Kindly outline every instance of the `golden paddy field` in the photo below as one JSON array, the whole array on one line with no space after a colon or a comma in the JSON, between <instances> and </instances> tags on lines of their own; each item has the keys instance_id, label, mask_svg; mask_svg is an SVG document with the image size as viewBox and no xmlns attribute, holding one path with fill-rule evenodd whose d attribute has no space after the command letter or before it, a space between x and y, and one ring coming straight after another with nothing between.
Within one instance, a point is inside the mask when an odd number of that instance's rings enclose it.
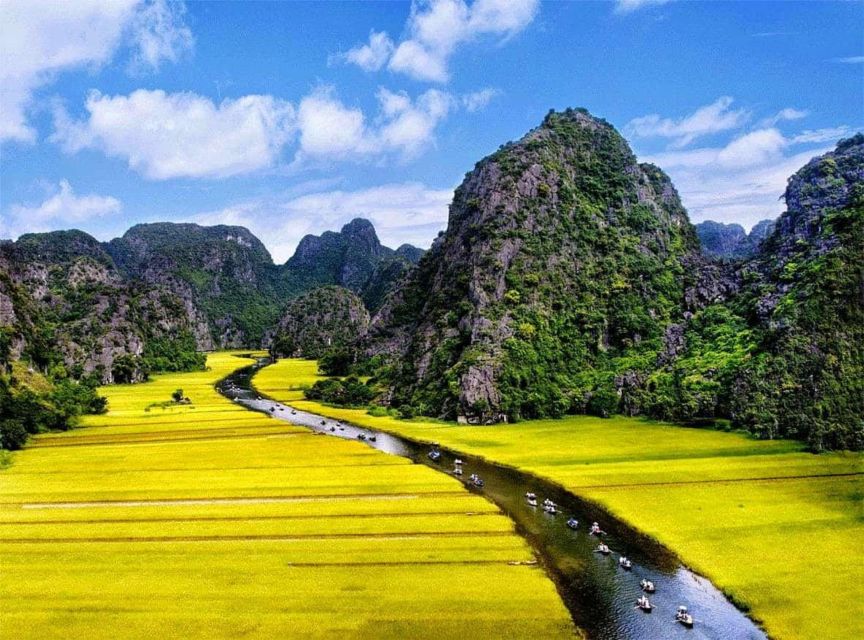
<instances>
[{"instance_id":1,"label":"golden paddy field","mask_svg":"<svg viewBox=\"0 0 864 640\"><path fill-rule=\"evenodd\" d=\"M864 458L861 454L841 453L814 455L804 452L800 444L789 441L757 441L740 434L692 429L621 417L606 420L581 416L487 427L460 426L450 423L369 416L365 410L341 409L303 400L302 388L318 379L314 361L284 360L261 370L253 381L260 391L304 410L425 441L436 441L448 448L516 467L559 483L578 495L595 501L676 552L686 564L705 575L763 623L771 637L803 640L864 638Z\"/></svg>"},{"instance_id":2,"label":"golden paddy field","mask_svg":"<svg viewBox=\"0 0 864 640\"><path fill-rule=\"evenodd\" d=\"M207 372L159 376L147 384L105 387L110 413L87 417L82 429L36 437L0 475L0 635L4 638L239 638L572 637L577 633L552 583L534 562L531 551L496 507L440 473L352 442L321 436L233 405L214 390L213 383L250 360L224 353L209 355ZM179 386L193 402L188 406L159 407Z\"/></svg>"}]
</instances>

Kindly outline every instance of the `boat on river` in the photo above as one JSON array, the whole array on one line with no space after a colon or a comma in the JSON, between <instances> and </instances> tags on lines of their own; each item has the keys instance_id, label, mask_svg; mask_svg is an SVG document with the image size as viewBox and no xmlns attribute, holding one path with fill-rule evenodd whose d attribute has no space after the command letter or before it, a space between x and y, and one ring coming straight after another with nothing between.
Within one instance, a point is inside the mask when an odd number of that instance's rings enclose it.
<instances>
[{"instance_id":1,"label":"boat on river","mask_svg":"<svg viewBox=\"0 0 864 640\"><path fill-rule=\"evenodd\" d=\"M688 611L687 607L682 605L678 607L675 617L676 621L680 623L684 626L690 628L694 626L694 620L692 616Z\"/></svg>"},{"instance_id":2,"label":"boat on river","mask_svg":"<svg viewBox=\"0 0 864 640\"><path fill-rule=\"evenodd\" d=\"M484 481L477 474L473 474L468 478L475 487L483 487L484 485Z\"/></svg>"},{"instance_id":3,"label":"boat on river","mask_svg":"<svg viewBox=\"0 0 864 640\"><path fill-rule=\"evenodd\" d=\"M572 517L567 520L566 524L570 529L575 530L578 528L578 521L576 518Z\"/></svg>"},{"instance_id":4,"label":"boat on river","mask_svg":"<svg viewBox=\"0 0 864 640\"><path fill-rule=\"evenodd\" d=\"M651 580L643 579L640 584L642 590L648 593L655 593L656 589L654 584Z\"/></svg>"},{"instance_id":5,"label":"boat on river","mask_svg":"<svg viewBox=\"0 0 864 640\"><path fill-rule=\"evenodd\" d=\"M592 535L605 535L605 531L602 530L597 522L593 522L589 532Z\"/></svg>"},{"instance_id":6,"label":"boat on river","mask_svg":"<svg viewBox=\"0 0 864 640\"><path fill-rule=\"evenodd\" d=\"M532 492L527 492L525 495L528 506L535 507L538 505L536 494Z\"/></svg>"},{"instance_id":7,"label":"boat on river","mask_svg":"<svg viewBox=\"0 0 864 640\"><path fill-rule=\"evenodd\" d=\"M619 559L619 566L625 570L632 570L632 563L629 559L622 555Z\"/></svg>"},{"instance_id":8,"label":"boat on river","mask_svg":"<svg viewBox=\"0 0 864 640\"><path fill-rule=\"evenodd\" d=\"M374 434L370 434L367 436L369 441L374 442L378 441L377 440L377 436L373 433Z\"/></svg>"},{"instance_id":9,"label":"boat on river","mask_svg":"<svg viewBox=\"0 0 864 640\"><path fill-rule=\"evenodd\" d=\"M610 548L605 544L601 542L596 549L596 552L600 553L604 555L609 555L611 552Z\"/></svg>"},{"instance_id":10,"label":"boat on river","mask_svg":"<svg viewBox=\"0 0 864 640\"><path fill-rule=\"evenodd\" d=\"M647 597L644 595L637 599L636 607L640 609L645 612L650 612L653 610L653 606Z\"/></svg>"},{"instance_id":11,"label":"boat on river","mask_svg":"<svg viewBox=\"0 0 864 640\"><path fill-rule=\"evenodd\" d=\"M366 440L367 438L367 436L363 433L359 433L356 437L360 440Z\"/></svg>"}]
</instances>

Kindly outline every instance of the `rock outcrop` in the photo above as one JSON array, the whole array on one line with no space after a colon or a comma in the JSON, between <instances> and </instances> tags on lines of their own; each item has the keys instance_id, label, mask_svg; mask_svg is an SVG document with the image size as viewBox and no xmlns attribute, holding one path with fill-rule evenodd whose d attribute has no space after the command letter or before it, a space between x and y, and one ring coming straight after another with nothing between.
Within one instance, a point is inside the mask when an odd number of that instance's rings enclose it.
<instances>
[{"instance_id":1,"label":"rock outcrop","mask_svg":"<svg viewBox=\"0 0 864 640\"><path fill-rule=\"evenodd\" d=\"M271 349L277 356L288 357L319 358L328 350L342 348L354 342L367 332L370 320L369 314L362 301L357 295L345 288L331 285L314 289L297 297L290 302L276 329Z\"/></svg>"}]
</instances>

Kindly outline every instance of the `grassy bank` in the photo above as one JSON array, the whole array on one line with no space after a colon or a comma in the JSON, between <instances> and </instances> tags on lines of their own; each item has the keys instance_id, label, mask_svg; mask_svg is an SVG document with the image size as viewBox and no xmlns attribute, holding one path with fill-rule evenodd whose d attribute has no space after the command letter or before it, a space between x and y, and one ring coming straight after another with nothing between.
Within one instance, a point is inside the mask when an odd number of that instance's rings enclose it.
<instances>
[{"instance_id":1,"label":"grassy bank","mask_svg":"<svg viewBox=\"0 0 864 640\"><path fill-rule=\"evenodd\" d=\"M109 401L109 413L86 418L81 430L37 436L0 475L0 635L19 638L138 638L301 637L305 638L490 637L573 637L573 625L550 580L532 561L530 550L495 506L463 489L458 482L421 465L351 442L322 437L234 405L215 392L213 383L247 362L225 353L208 357L209 371L161 376L146 384L102 388ZM178 387L193 401L188 405L163 405Z\"/></svg>"},{"instance_id":2,"label":"grassy bank","mask_svg":"<svg viewBox=\"0 0 864 640\"><path fill-rule=\"evenodd\" d=\"M302 386L315 382L315 362L284 360L259 372L254 383L263 392L306 410L423 440L513 466L556 481L579 495L593 500L669 546L691 567L706 575L759 619L774 638L864 638L864 622L859 614L864 596L864 480L861 454L809 454L792 441L757 441L742 435L685 428L622 417L607 419L579 417L487 427L477 427L369 416L364 410L340 409L302 400ZM828 612L843 613L841 621Z\"/></svg>"}]
</instances>

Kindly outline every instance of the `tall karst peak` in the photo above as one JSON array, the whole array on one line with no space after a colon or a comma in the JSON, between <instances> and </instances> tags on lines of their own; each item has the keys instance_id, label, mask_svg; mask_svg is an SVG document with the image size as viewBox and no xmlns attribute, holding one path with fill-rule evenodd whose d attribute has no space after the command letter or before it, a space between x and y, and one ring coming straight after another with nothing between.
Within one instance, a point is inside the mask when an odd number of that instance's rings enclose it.
<instances>
[{"instance_id":1,"label":"tall karst peak","mask_svg":"<svg viewBox=\"0 0 864 640\"><path fill-rule=\"evenodd\" d=\"M366 351L386 356L393 364L393 402L411 405L421 412L480 421L549 415L582 409L592 396L593 383L584 374L631 348L648 358L660 348L664 326L680 315L686 276L682 259L699 249L695 233L668 177L656 167L639 164L626 142L611 125L579 108L549 113L540 126L479 162L456 190L449 214L448 228L375 319Z\"/></svg>"}]
</instances>

